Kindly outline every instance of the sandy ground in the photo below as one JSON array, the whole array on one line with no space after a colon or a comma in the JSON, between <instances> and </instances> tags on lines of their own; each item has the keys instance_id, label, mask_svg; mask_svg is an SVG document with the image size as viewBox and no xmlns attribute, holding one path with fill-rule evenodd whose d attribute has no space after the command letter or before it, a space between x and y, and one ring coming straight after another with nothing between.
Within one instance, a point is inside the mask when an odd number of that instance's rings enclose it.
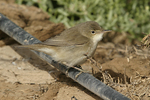
<instances>
[{"instance_id":1,"label":"sandy ground","mask_svg":"<svg viewBox=\"0 0 150 100\"><path fill-rule=\"evenodd\" d=\"M91 92L69 78L64 74L58 71L54 68L39 58L29 50L20 48L15 48L14 45L19 45L16 41L11 38L4 33L0 31L0 100L101 100L100 98ZM103 42L100 43L93 58L82 65L81 65L83 69L93 73L93 75L105 83L121 93L134 100L150 100L150 52L146 49L142 50L137 48L129 43L127 39L125 34L121 35L113 33L104 36ZM0 12L6 16L15 23L40 40L43 41L61 32L65 29L64 25L60 23L58 24L49 21L49 15L37 8L33 7L29 7L22 5L13 4L13 0L10 2L5 2L5 0L0 0Z\"/></svg>"}]
</instances>

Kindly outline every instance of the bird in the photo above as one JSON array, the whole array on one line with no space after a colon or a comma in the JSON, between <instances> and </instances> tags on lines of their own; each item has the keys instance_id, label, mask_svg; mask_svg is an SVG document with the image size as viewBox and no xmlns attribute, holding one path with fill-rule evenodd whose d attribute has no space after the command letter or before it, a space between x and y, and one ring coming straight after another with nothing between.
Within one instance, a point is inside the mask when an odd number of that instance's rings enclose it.
<instances>
[{"instance_id":1,"label":"bird","mask_svg":"<svg viewBox=\"0 0 150 100\"><path fill-rule=\"evenodd\" d=\"M50 38L43 42L38 44L25 45L21 46L24 47L41 52L45 53L51 56L53 60L71 67L77 66L83 64L88 59L93 56L96 49L99 41L102 40L104 32L105 33L107 33L111 31L109 30L104 30L97 22L93 21L89 21L82 23L78 24L75 26L67 29L60 33L60 34Z\"/></svg>"}]
</instances>

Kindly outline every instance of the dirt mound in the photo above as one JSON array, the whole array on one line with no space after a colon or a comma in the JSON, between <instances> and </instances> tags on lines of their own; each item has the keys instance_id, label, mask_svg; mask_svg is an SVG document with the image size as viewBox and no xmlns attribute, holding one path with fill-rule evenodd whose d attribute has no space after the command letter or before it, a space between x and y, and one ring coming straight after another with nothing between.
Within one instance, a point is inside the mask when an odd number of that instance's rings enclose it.
<instances>
[{"instance_id":1,"label":"dirt mound","mask_svg":"<svg viewBox=\"0 0 150 100\"><path fill-rule=\"evenodd\" d=\"M64 30L65 29L64 25L60 23L61 24L56 24L52 22L49 21L49 15L41 10L35 7L30 6L32 7L22 5L18 5L13 3L8 3L4 1L0 1L0 12L16 24L34 36L40 40L43 41L49 38L58 34ZM14 40L9 37L1 31L0 32L0 46L2 46L6 44L11 44L15 42Z\"/></svg>"}]
</instances>

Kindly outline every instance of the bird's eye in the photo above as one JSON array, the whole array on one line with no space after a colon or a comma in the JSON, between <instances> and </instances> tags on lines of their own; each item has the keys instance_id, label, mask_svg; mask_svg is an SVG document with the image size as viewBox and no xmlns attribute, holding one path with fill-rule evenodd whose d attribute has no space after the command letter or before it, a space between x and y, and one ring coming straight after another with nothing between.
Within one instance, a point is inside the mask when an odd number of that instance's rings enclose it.
<instances>
[{"instance_id":1,"label":"bird's eye","mask_svg":"<svg viewBox=\"0 0 150 100\"><path fill-rule=\"evenodd\" d=\"M95 34L95 31L91 31L92 34Z\"/></svg>"}]
</instances>

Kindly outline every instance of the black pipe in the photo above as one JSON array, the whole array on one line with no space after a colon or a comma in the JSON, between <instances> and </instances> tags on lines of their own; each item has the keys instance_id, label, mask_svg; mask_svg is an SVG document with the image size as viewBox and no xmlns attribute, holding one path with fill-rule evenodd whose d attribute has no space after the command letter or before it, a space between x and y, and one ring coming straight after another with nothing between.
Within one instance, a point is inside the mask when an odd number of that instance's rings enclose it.
<instances>
[{"instance_id":1,"label":"black pipe","mask_svg":"<svg viewBox=\"0 0 150 100\"><path fill-rule=\"evenodd\" d=\"M120 93L108 86L103 83L102 82L91 75L87 73L82 73L76 78L74 77L80 73L80 71L76 69L72 68L70 68L67 75L75 81L82 85L83 86L97 95L105 100L130 100L130 99ZM40 41L34 37L30 34L25 31L0 13L0 30L1 30L11 37L17 41L21 44L26 45L37 43L41 43L41 41ZM31 50L43 59L47 61L50 65L51 64L61 71L66 74L66 72L68 68L68 66L61 64L53 60L52 59L50 56L41 52Z\"/></svg>"}]
</instances>

